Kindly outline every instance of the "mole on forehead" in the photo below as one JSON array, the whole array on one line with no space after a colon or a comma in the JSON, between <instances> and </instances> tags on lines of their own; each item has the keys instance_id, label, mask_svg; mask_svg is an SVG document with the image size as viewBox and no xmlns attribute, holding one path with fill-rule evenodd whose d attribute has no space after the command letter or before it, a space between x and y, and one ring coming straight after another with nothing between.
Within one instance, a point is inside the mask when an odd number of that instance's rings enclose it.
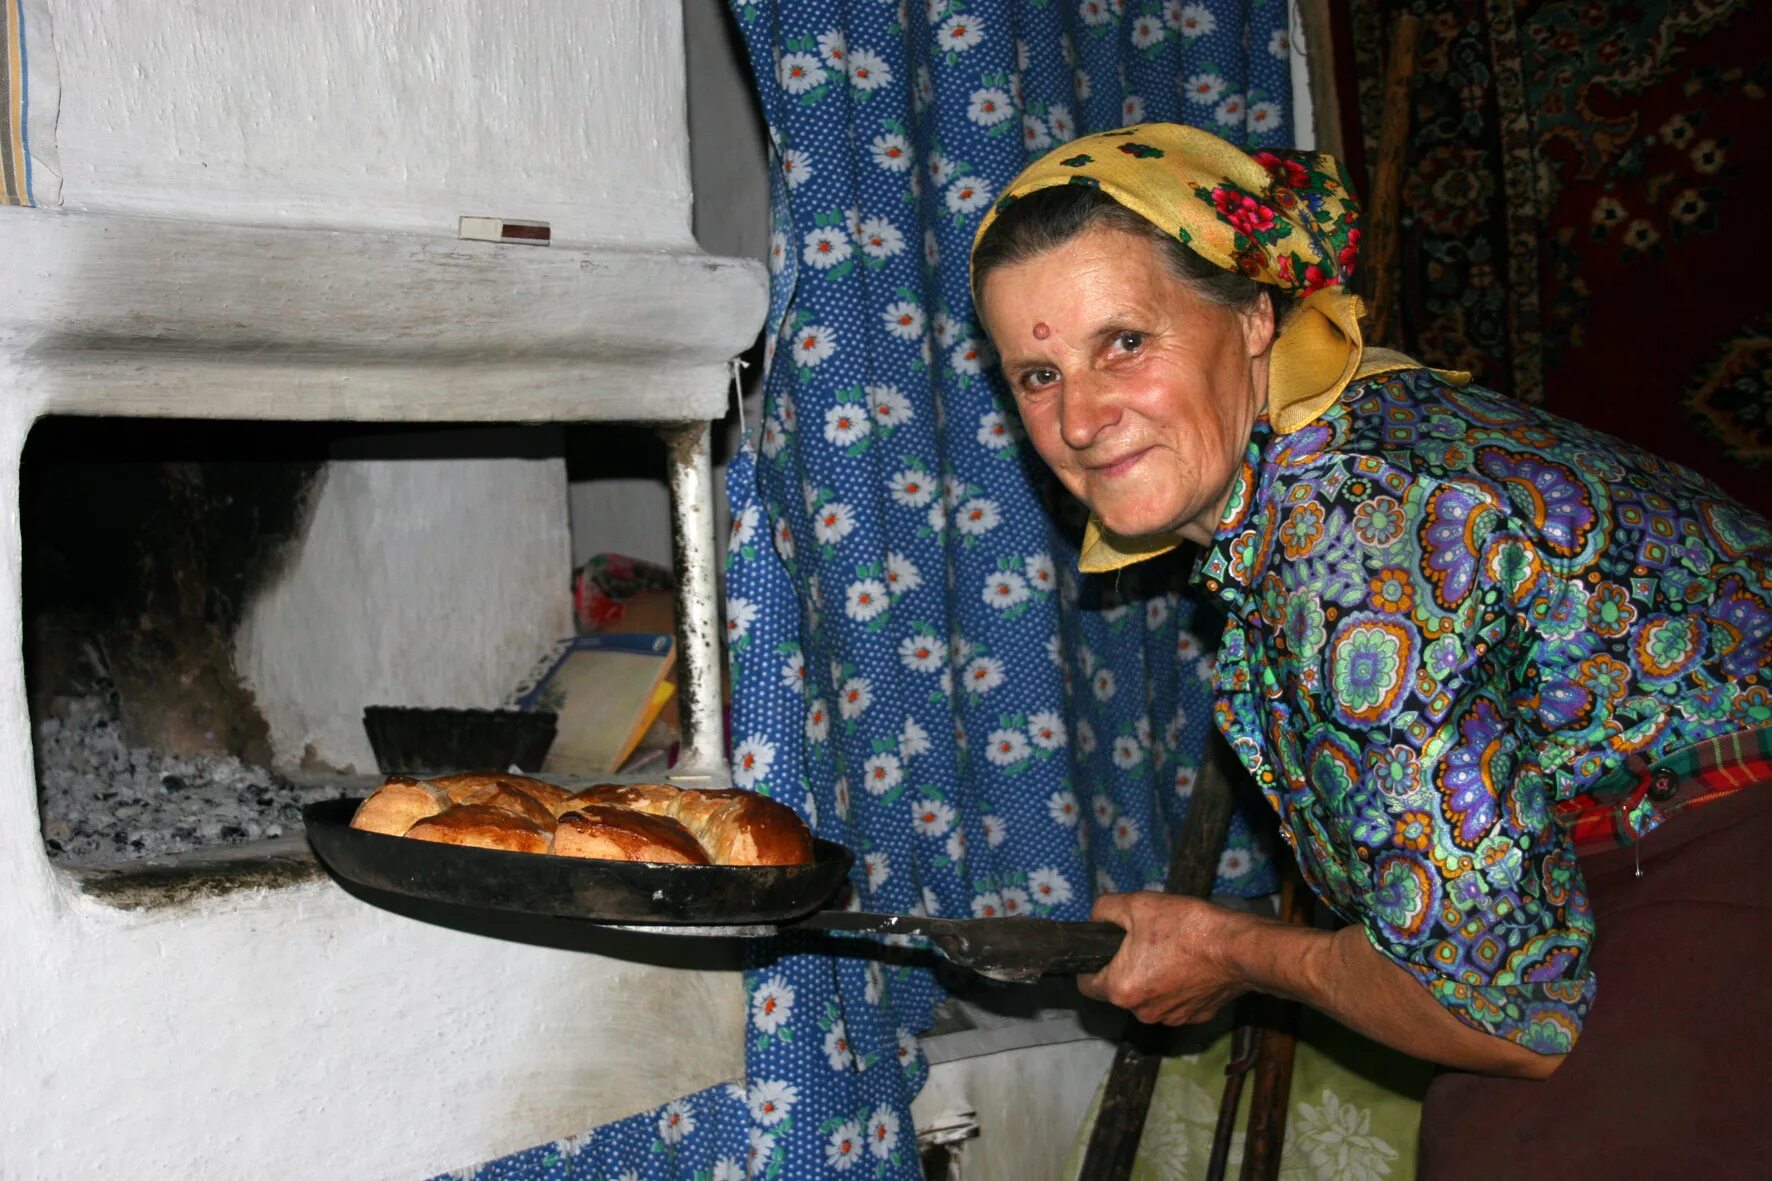
<instances>
[{"instance_id":1,"label":"mole on forehead","mask_svg":"<svg viewBox=\"0 0 1772 1181\"><path fill-rule=\"evenodd\" d=\"M1036 322L1032 330L1034 338L1043 340L1048 338L1051 330L1047 324L1043 322Z\"/></svg>"}]
</instances>

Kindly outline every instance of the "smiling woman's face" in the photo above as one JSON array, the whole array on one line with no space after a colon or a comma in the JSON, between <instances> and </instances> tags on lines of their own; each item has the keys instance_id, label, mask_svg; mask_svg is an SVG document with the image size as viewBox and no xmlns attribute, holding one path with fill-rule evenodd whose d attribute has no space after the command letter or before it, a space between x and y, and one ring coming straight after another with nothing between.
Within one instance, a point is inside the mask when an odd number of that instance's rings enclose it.
<instances>
[{"instance_id":1,"label":"smiling woman's face","mask_svg":"<svg viewBox=\"0 0 1772 1181\"><path fill-rule=\"evenodd\" d=\"M1272 313L1265 299L1249 312L1230 310L1201 298L1170 270L1150 240L1113 228L1094 228L1026 261L1004 265L988 273L980 292L980 316L998 352L1029 439L1067 488L1094 511L1111 532L1129 536L1171 532L1204 544L1215 531L1256 420L1266 404L1268 351L1274 337Z\"/></svg>"}]
</instances>

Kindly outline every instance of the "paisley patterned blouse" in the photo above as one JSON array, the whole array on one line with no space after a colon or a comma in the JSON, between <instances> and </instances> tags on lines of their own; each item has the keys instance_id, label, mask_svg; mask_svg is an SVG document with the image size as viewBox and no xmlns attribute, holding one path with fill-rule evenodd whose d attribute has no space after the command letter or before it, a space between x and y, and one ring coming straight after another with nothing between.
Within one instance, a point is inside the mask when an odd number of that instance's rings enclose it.
<instances>
[{"instance_id":1,"label":"paisley patterned blouse","mask_svg":"<svg viewBox=\"0 0 1772 1181\"><path fill-rule=\"evenodd\" d=\"M1697 475L1611 438L1474 387L1456 388L1424 369L1356 381L1318 422L1287 436L1258 426L1225 516L1198 576L1230 611L1217 666L1217 722L1272 804L1313 888L1465 1023L1547 1054L1572 1047L1596 989L1587 961L1594 926L1581 871L1557 805L1627 791L1653 762L1709 736L1772 723L1772 528ZM1655 812L1642 808L1626 820L1631 839L1654 827Z\"/></svg>"}]
</instances>

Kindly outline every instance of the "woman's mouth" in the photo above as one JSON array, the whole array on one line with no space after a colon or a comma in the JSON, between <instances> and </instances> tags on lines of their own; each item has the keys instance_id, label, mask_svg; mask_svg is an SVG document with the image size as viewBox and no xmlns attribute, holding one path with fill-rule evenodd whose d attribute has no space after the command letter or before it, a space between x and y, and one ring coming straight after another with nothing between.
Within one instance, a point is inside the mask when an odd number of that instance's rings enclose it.
<instances>
[{"instance_id":1,"label":"woman's mouth","mask_svg":"<svg viewBox=\"0 0 1772 1181\"><path fill-rule=\"evenodd\" d=\"M1112 479L1120 477L1130 473L1151 449L1146 447L1105 463L1088 465L1091 475Z\"/></svg>"}]
</instances>

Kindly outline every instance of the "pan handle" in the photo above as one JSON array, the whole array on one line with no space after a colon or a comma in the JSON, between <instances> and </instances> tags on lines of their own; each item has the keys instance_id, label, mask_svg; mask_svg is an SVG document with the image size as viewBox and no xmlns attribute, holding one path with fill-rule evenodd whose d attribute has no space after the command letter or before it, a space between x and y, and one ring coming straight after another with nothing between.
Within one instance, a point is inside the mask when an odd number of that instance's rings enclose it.
<instances>
[{"instance_id":1,"label":"pan handle","mask_svg":"<svg viewBox=\"0 0 1772 1181\"><path fill-rule=\"evenodd\" d=\"M1105 967L1118 951L1126 934L1125 929L1111 922L1063 922L1064 933L1056 948L1043 967L1047 974L1071 974L1095 972Z\"/></svg>"}]
</instances>

